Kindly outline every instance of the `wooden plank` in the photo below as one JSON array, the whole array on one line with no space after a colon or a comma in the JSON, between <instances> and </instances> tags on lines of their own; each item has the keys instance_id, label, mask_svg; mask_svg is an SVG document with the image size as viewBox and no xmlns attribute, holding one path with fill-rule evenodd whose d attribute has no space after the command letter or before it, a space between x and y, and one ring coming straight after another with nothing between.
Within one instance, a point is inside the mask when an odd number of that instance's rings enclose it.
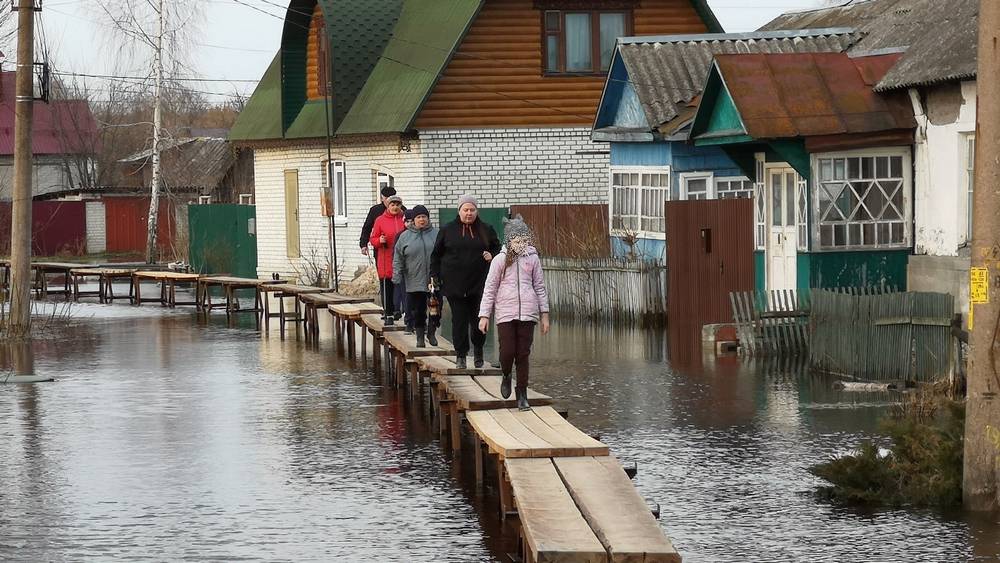
<instances>
[{"instance_id":1,"label":"wooden plank","mask_svg":"<svg viewBox=\"0 0 1000 563\"><path fill-rule=\"evenodd\" d=\"M512 459L505 462L525 540L534 562L567 562L600 563L607 561L607 552L573 501L555 467L549 459Z\"/></svg>"},{"instance_id":2,"label":"wooden plank","mask_svg":"<svg viewBox=\"0 0 1000 563\"><path fill-rule=\"evenodd\" d=\"M611 562L680 563L681 558L618 462L612 456L596 457L556 458L552 461L566 488L586 521L607 551Z\"/></svg>"},{"instance_id":3,"label":"wooden plank","mask_svg":"<svg viewBox=\"0 0 1000 563\"><path fill-rule=\"evenodd\" d=\"M467 411L466 417L473 431L477 433L480 439L489 446L491 453L497 453L501 458L512 457L530 457L531 450L501 427L489 411Z\"/></svg>"},{"instance_id":4,"label":"wooden plank","mask_svg":"<svg viewBox=\"0 0 1000 563\"><path fill-rule=\"evenodd\" d=\"M384 321L381 315L373 314L363 314L361 317L361 321L370 329L375 332L381 334L385 332L402 332L405 330L405 326L401 324L395 324L388 326L384 326Z\"/></svg>"},{"instance_id":5,"label":"wooden plank","mask_svg":"<svg viewBox=\"0 0 1000 563\"><path fill-rule=\"evenodd\" d=\"M411 359L422 356L447 355L454 354L454 349L450 343L442 338L438 339L439 343L438 347L427 346L423 348L416 348L416 336L404 334L403 332L386 332L384 338L389 345L407 358Z\"/></svg>"},{"instance_id":6,"label":"wooden plank","mask_svg":"<svg viewBox=\"0 0 1000 563\"><path fill-rule=\"evenodd\" d=\"M556 410L551 407L540 407L531 409L537 416L555 430L561 433L568 438L585 448L587 455L609 455L610 451L608 446L586 434L563 418Z\"/></svg>"},{"instance_id":7,"label":"wooden plank","mask_svg":"<svg viewBox=\"0 0 1000 563\"><path fill-rule=\"evenodd\" d=\"M498 399L504 400L500 392L500 388L502 381L502 375L498 376L484 376L475 376L474 379L486 392ZM551 405L553 401L552 397L536 392L529 387L527 391L529 404L533 406L538 406ZM512 391L511 398L514 398L513 389Z\"/></svg>"},{"instance_id":8,"label":"wooden plank","mask_svg":"<svg viewBox=\"0 0 1000 563\"><path fill-rule=\"evenodd\" d=\"M485 410L508 407L514 404L497 398L488 393L469 376L461 375L445 376L439 380L444 390L459 406L460 410Z\"/></svg>"},{"instance_id":9,"label":"wooden plank","mask_svg":"<svg viewBox=\"0 0 1000 563\"><path fill-rule=\"evenodd\" d=\"M455 356L430 356L426 357L415 358L422 371L427 371L433 374L446 375L497 375L501 373L498 368L475 368L471 367L464 369L459 369L455 363Z\"/></svg>"},{"instance_id":10,"label":"wooden plank","mask_svg":"<svg viewBox=\"0 0 1000 563\"><path fill-rule=\"evenodd\" d=\"M495 411L495 418L499 412L508 412L518 422L534 434L553 446L551 457L579 456L592 455L587 449L571 438L553 428L540 418L533 410L525 411L511 409L506 411Z\"/></svg>"},{"instance_id":11,"label":"wooden plank","mask_svg":"<svg viewBox=\"0 0 1000 563\"><path fill-rule=\"evenodd\" d=\"M561 446L567 443L560 439L558 434L549 433L555 436L557 442L553 444L527 427L514 416L512 412L519 412L515 409L497 409L487 411L480 411L489 413L506 432L530 449L530 454L522 457L549 457L572 455L578 455L567 453L572 450ZM523 456L503 456L507 457L521 457Z\"/></svg>"}]
</instances>

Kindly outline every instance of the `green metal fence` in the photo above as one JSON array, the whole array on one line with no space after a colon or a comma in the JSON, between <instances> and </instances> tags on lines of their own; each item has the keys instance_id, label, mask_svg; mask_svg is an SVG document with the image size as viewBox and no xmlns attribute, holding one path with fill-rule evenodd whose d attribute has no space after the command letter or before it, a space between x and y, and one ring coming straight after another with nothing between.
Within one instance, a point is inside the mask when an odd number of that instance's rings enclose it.
<instances>
[{"instance_id":1,"label":"green metal fence","mask_svg":"<svg viewBox=\"0 0 1000 563\"><path fill-rule=\"evenodd\" d=\"M254 205L212 204L210 205L189 205L188 210L189 236L189 258L193 271L200 273L226 274L238 277L257 278L257 252L255 230L256 217Z\"/></svg>"},{"instance_id":2,"label":"green metal fence","mask_svg":"<svg viewBox=\"0 0 1000 563\"><path fill-rule=\"evenodd\" d=\"M952 319L955 299L949 294L914 292L875 294L852 294L846 291L812 290L810 318L810 340L809 353L812 366L827 372L868 380L932 381L949 375L953 362Z\"/></svg>"}]
</instances>

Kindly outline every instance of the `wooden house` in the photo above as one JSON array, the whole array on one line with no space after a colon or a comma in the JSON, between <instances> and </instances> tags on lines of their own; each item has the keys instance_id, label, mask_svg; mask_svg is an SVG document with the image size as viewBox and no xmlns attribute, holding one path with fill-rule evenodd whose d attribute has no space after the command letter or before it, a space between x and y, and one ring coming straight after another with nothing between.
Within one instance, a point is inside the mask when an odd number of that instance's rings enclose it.
<instances>
[{"instance_id":1,"label":"wooden house","mask_svg":"<svg viewBox=\"0 0 1000 563\"><path fill-rule=\"evenodd\" d=\"M229 139L254 149L259 275L279 272L293 277L306 260L326 264L328 223L321 213L321 196L329 174L334 179L333 208L340 267L347 273L369 262L359 251L359 234L366 214L382 185L394 185L406 204L426 204L437 222L451 219L458 196L466 192L478 196L485 218L496 220L512 204L549 203L607 203L607 149L590 141L590 130L618 36L698 33L722 31L704 0L292 0L286 14L281 48L233 129ZM328 159L327 136L332 140Z\"/></svg>"},{"instance_id":2,"label":"wooden house","mask_svg":"<svg viewBox=\"0 0 1000 563\"><path fill-rule=\"evenodd\" d=\"M766 25L763 29L780 30L834 26L855 26L865 35L850 51L859 53L882 49L897 49L903 51L901 58L874 87L877 92L908 94L917 123L913 144L914 173L912 254L907 261L905 279L909 289L950 293L956 297L956 312L968 312L973 173L974 163L977 96L976 76L979 1L975 0L871 0L847 5L785 14Z\"/></svg>"},{"instance_id":3,"label":"wooden house","mask_svg":"<svg viewBox=\"0 0 1000 563\"><path fill-rule=\"evenodd\" d=\"M719 146L697 146L689 142L690 128L715 54L843 52L862 36L854 28L803 30L746 33L629 37L620 39L614 54L593 128L593 141L610 143L610 165L608 177L610 227L615 249L618 254L634 251L644 256L662 259L665 255L665 232L664 201L751 197L753 193L752 173L744 170ZM621 241L635 238L639 241L630 248Z\"/></svg>"},{"instance_id":4,"label":"wooden house","mask_svg":"<svg viewBox=\"0 0 1000 563\"><path fill-rule=\"evenodd\" d=\"M913 109L905 92L876 93L873 89L902 56L899 52L866 56L843 53L749 54L716 55L689 135L695 145L719 147L754 180L756 261L755 276L758 289L789 289L819 287L906 287L906 266L913 242L913 168L912 147L915 124Z\"/></svg>"}]
</instances>

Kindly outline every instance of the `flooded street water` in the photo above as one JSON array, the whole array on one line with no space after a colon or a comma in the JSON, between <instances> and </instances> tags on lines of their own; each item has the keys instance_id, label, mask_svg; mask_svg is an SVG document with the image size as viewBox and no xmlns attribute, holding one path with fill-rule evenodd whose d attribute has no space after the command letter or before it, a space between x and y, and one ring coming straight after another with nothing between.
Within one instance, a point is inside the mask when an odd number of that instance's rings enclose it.
<instances>
[{"instance_id":1,"label":"flooded street water","mask_svg":"<svg viewBox=\"0 0 1000 563\"><path fill-rule=\"evenodd\" d=\"M317 348L257 332L249 315L233 329L218 312L207 322L190 311L80 304L74 312L89 319L71 340L33 344L34 371L58 378L53 384L0 385L0 560L49 561L111 560L498 561L514 550L512 530L500 525L491 488L479 495L472 484L470 459L456 459L437 440L425 415L365 366L340 358L328 339ZM637 488L663 508L660 523L686 561L931 561L994 560L1000 551L997 521L910 511L862 513L825 504L810 494L819 483L805 468L877 434L877 421L896 397L889 394L846 394L832 390L831 381L791 366L743 364L731 357L703 364L698 356L670 359L663 332L602 330L556 323L551 336L536 339L531 386L558 399L576 426L599 436L623 462L638 462ZM7 348L0 356L4 371L28 354Z\"/></svg>"}]
</instances>

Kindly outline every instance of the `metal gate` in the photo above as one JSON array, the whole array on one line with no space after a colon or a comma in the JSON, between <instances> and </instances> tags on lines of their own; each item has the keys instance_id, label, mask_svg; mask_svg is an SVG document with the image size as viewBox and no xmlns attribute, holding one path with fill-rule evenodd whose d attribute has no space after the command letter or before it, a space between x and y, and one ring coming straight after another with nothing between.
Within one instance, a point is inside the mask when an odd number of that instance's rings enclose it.
<instances>
[{"instance_id":1,"label":"metal gate","mask_svg":"<svg viewBox=\"0 0 1000 563\"><path fill-rule=\"evenodd\" d=\"M699 328L707 324L734 322L729 293L754 290L753 202L750 198L667 202L666 207L666 229L668 296L668 324Z\"/></svg>"},{"instance_id":2,"label":"metal gate","mask_svg":"<svg viewBox=\"0 0 1000 563\"><path fill-rule=\"evenodd\" d=\"M112 197L104 197L106 219L106 252L111 253L144 253L146 248L147 228L150 197ZM169 254L173 247L176 224L173 206L169 199L161 198L159 207L157 239L160 252Z\"/></svg>"},{"instance_id":3,"label":"metal gate","mask_svg":"<svg viewBox=\"0 0 1000 563\"><path fill-rule=\"evenodd\" d=\"M210 274L227 274L238 277L257 278L257 251L255 231L255 207L251 205L219 204L210 205L189 205L188 210L189 244L189 257L193 272Z\"/></svg>"}]
</instances>

